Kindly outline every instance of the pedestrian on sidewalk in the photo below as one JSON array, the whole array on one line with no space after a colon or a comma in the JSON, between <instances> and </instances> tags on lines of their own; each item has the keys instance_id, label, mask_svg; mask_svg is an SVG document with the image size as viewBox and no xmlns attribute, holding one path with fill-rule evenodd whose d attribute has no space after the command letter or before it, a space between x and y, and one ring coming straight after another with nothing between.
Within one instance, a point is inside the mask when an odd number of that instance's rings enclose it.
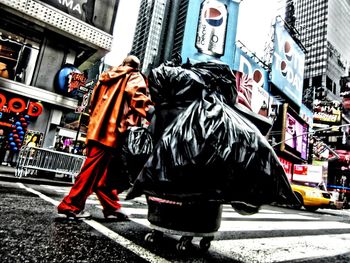
<instances>
[{"instance_id":1,"label":"pedestrian on sidewalk","mask_svg":"<svg viewBox=\"0 0 350 263\"><path fill-rule=\"evenodd\" d=\"M118 196L118 191L113 184L113 180L123 181L117 178L123 175L120 173L115 173L121 153L120 148L122 137L129 126L137 126L141 118L151 119L154 110L153 103L150 99L146 79L139 70L140 62L136 56L131 55L126 57L121 65L117 67L113 67L109 70L101 74L92 94L89 111L90 117L86 140L87 144L87 158L69 193L58 206L58 213L75 218L86 218L92 216L84 210L86 199L94 192L97 196L103 208L103 214L106 219L128 220L127 215L122 212Z\"/></svg>"},{"instance_id":2,"label":"pedestrian on sidewalk","mask_svg":"<svg viewBox=\"0 0 350 263\"><path fill-rule=\"evenodd\" d=\"M6 142L4 132L4 130L0 128L0 164L1 166L4 159L6 151L5 145L6 147Z\"/></svg>"}]
</instances>

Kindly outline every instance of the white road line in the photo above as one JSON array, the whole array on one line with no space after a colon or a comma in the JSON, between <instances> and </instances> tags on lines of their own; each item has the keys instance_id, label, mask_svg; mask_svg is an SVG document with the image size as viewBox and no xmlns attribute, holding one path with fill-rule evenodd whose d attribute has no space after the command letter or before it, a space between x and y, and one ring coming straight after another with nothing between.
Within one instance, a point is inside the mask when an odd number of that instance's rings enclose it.
<instances>
[{"instance_id":1,"label":"white road line","mask_svg":"<svg viewBox=\"0 0 350 263\"><path fill-rule=\"evenodd\" d=\"M350 251L350 243L346 241L350 240L350 234L322 234L317 236L311 235L271 237L265 238L244 238L229 240L220 240L214 239L211 243L211 251L218 253L234 260L246 263L259 262L269 263L305 259L315 259L325 257L330 257L347 253ZM281 212L262 208L259 213L249 216L243 216L234 211L231 206L224 204L223 209L222 220L218 233L222 233L227 231L234 232L242 231L246 232L255 231L270 231L275 230L279 231L308 230L337 229L350 229L350 225L345 223L334 221L322 221L317 217L313 217L310 213L306 213L301 212L297 214ZM138 208L128 207L122 207L133 222L151 228L150 224L146 217L147 211L147 207ZM138 201L147 204L144 196L132 199L132 202ZM122 202L125 197L124 193L120 195ZM123 243L123 239L115 242ZM113 232L111 237L113 240Z\"/></svg>"},{"instance_id":2,"label":"white road line","mask_svg":"<svg viewBox=\"0 0 350 263\"><path fill-rule=\"evenodd\" d=\"M100 204L99 200L87 199L86 202L86 204L91 204L96 205Z\"/></svg>"},{"instance_id":3,"label":"white road line","mask_svg":"<svg viewBox=\"0 0 350 263\"><path fill-rule=\"evenodd\" d=\"M327 235L288 237L274 237L250 239L228 240L213 240L211 246L211 250L233 259L244 263L261 262L267 263L288 261L306 259L314 259L313 263L317 259L326 258L349 253L350 249L350 242L345 241L350 239L350 234L338 234L336 235Z\"/></svg>"},{"instance_id":4,"label":"white road line","mask_svg":"<svg viewBox=\"0 0 350 263\"><path fill-rule=\"evenodd\" d=\"M156 255L145 249L144 248L137 245L131 241L121 236L103 225L93 220L85 220L84 222L94 228L101 233L108 237L137 255L142 258L150 262L158 263L161 262L163 263L170 262L163 258Z\"/></svg>"},{"instance_id":5,"label":"white road line","mask_svg":"<svg viewBox=\"0 0 350 263\"><path fill-rule=\"evenodd\" d=\"M293 214L273 214L267 213L269 214L261 213L259 211L259 213L251 215L241 215L237 213L231 213L223 212L222 215L223 219L226 218L249 219L272 219L291 220L295 219L310 220L320 220L320 218L303 215Z\"/></svg>"},{"instance_id":6,"label":"white road line","mask_svg":"<svg viewBox=\"0 0 350 263\"><path fill-rule=\"evenodd\" d=\"M86 204L90 204L98 206L101 208L103 207L100 205L100 201L96 198L97 199L91 198L90 197L86 200ZM122 205L133 205L133 202L120 200L119 203Z\"/></svg>"},{"instance_id":7,"label":"white road line","mask_svg":"<svg viewBox=\"0 0 350 263\"><path fill-rule=\"evenodd\" d=\"M263 213L278 214L282 214L285 212L280 211L265 209L261 209L260 208L259 213ZM224 204L223 207L223 212L228 212L237 213L231 206L231 205Z\"/></svg>"},{"instance_id":8,"label":"white road line","mask_svg":"<svg viewBox=\"0 0 350 263\"><path fill-rule=\"evenodd\" d=\"M51 203L56 206L59 205L60 202L53 199L45 195L40 192L33 189L29 187L27 187L22 183L17 183L17 184L19 187L24 189L27 190L27 191L39 196L41 198L46 201Z\"/></svg>"},{"instance_id":9,"label":"white road line","mask_svg":"<svg viewBox=\"0 0 350 263\"><path fill-rule=\"evenodd\" d=\"M151 228L150 221L149 223L148 219L144 219L140 218L142 219L138 218L134 218L130 217L131 220L136 223L147 227L150 228Z\"/></svg>"},{"instance_id":10,"label":"white road line","mask_svg":"<svg viewBox=\"0 0 350 263\"><path fill-rule=\"evenodd\" d=\"M332 221L322 221L296 222L292 223L288 221L275 222L271 221L234 221L236 222L222 220L220 225L219 231L260 231L283 230L310 230L333 229L350 229L350 224L340 222Z\"/></svg>"},{"instance_id":11,"label":"white road line","mask_svg":"<svg viewBox=\"0 0 350 263\"><path fill-rule=\"evenodd\" d=\"M118 234L103 225L99 223L94 220L82 220L86 223L98 231L102 234L108 237L140 257L152 263L160 263L158 262L167 263L171 262L167 260L154 254L149 251ZM56 206L60 203L59 202L29 187L27 187L21 183L17 183L19 187L24 189L32 193L37 195L44 200Z\"/></svg>"},{"instance_id":12,"label":"white road line","mask_svg":"<svg viewBox=\"0 0 350 263\"><path fill-rule=\"evenodd\" d=\"M148 209L146 208L132 208L124 207L121 209L125 210L126 213L130 215L134 214L141 215L147 215L148 211Z\"/></svg>"}]
</instances>

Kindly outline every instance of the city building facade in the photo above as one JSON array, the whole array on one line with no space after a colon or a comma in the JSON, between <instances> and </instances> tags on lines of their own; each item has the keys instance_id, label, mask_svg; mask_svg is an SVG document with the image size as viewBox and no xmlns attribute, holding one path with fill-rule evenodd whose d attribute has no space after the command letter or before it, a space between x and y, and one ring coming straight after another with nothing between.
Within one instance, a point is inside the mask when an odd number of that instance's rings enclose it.
<instances>
[{"instance_id":1,"label":"city building facade","mask_svg":"<svg viewBox=\"0 0 350 263\"><path fill-rule=\"evenodd\" d=\"M17 0L0 0L0 13L1 17L0 32L0 64L2 72L0 79L0 128L4 130L9 147L6 149L15 152L30 139L25 137L30 133L40 135L40 142L38 146L53 148L58 137L67 139L66 144L70 143L76 139L84 140L77 130L77 123L81 117L82 110L81 106L82 96L90 90L84 86L90 86L85 80L94 79L99 72L94 70L90 76L91 70L111 48L114 21L119 0L105 1L72 1L34 0L25 1ZM82 81L81 85L73 86L74 82Z\"/></svg>"},{"instance_id":2,"label":"city building facade","mask_svg":"<svg viewBox=\"0 0 350 263\"><path fill-rule=\"evenodd\" d=\"M139 13L131 52L138 57L139 57L142 62L142 71L146 72L157 63L160 59L163 50L164 44L164 36L167 25L170 1L164 0L142 0Z\"/></svg>"},{"instance_id":3,"label":"city building facade","mask_svg":"<svg viewBox=\"0 0 350 263\"><path fill-rule=\"evenodd\" d=\"M306 0L294 0L294 14L295 18L293 26L297 29L300 34L300 39L307 49L305 68L305 87L324 87L339 97L340 89L340 78L347 75L350 59L350 47L348 44L350 40L350 17L347 15L350 11L350 2L346 0L333 1L325 0L308 1Z\"/></svg>"},{"instance_id":4,"label":"city building facade","mask_svg":"<svg viewBox=\"0 0 350 263\"><path fill-rule=\"evenodd\" d=\"M344 88L341 80L349 75L350 48L348 44L350 40L349 30L350 19L347 14L350 10L350 2L346 0L333 1L325 0L308 1L304 0L286 0L286 6L285 19L294 30L295 35L306 48L304 79L304 100L309 97L309 108L313 110L313 128L321 131L312 136L313 150L312 163L322 163L326 168L327 176L324 178L329 191L336 191L339 195L339 200L347 205L350 195L350 175L347 161L350 157L349 130L350 118L349 111L344 102Z\"/></svg>"},{"instance_id":5,"label":"city building facade","mask_svg":"<svg viewBox=\"0 0 350 263\"><path fill-rule=\"evenodd\" d=\"M138 17L131 53L139 57L142 64L142 72L148 74L150 70L166 60L170 60L177 54L181 53L185 25L187 14L187 9L189 0L142 0L140 6L140 11Z\"/></svg>"}]
</instances>

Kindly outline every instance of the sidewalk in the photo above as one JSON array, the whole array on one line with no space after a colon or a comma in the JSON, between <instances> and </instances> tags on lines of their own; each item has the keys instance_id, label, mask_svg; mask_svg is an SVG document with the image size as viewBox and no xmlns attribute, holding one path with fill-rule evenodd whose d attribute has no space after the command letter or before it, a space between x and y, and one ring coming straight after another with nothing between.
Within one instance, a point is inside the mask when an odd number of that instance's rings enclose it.
<instances>
[{"instance_id":1,"label":"sidewalk","mask_svg":"<svg viewBox=\"0 0 350 263\"><path fill-rule=\"evenodd\" d=\"M0 181L17 182L19 182L29 184L44 184L49 185L68 186L72 186L72 182L70 181L64 180L61 178L55 178L49 179L45 178L42 176L38 176L34 175L23 177L20 178L15 176L15 174L16 168L14 167L4 165L0 165Z\"/></svg>"}]
</instances>

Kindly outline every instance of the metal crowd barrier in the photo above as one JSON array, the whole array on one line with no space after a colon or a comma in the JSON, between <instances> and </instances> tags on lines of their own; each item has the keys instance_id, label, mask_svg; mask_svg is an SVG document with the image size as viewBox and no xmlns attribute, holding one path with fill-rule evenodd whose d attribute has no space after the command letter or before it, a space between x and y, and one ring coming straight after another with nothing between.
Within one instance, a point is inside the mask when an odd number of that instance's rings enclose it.
<instances>
[{"instance_id":1,"label":"metal crowd barrier","mask_svg":"<svg viewBox=\"0 0 350 263\"><path fill-rule=\"evenodd\" d=\"M86 158L85 156L67 153L53 150L45 148L31 147L22 147L19 153L16 167L15 176L20 177L34 174L38 171L52 172L56 174L60 174L72 177L72 182L74 182L75 178L78 174Z\"/></svg>"}]
</instances>

